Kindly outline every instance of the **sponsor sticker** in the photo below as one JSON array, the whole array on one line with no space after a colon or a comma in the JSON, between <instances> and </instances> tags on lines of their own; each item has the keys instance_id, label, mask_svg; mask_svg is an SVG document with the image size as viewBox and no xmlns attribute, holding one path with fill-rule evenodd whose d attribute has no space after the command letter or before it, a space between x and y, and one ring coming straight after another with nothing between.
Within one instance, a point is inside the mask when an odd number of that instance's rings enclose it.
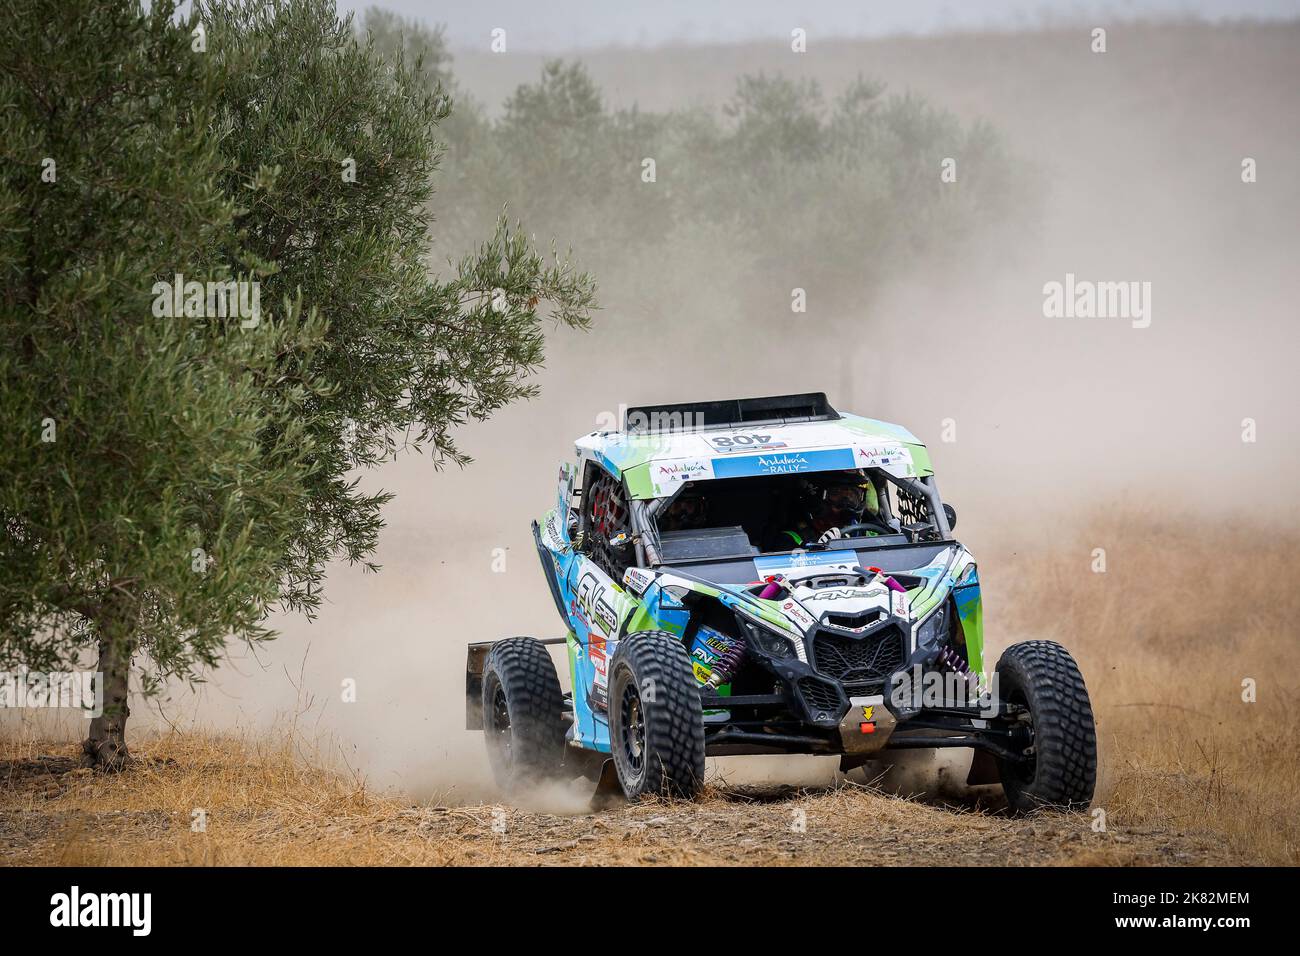
<instances>
[{"instance_id":1,"label":"sponsor sticker","mask_svg":"<svg viewBox=\"0 0 1300 956\"><path fill-rule=\"evenodd\" d=\"M856 560L856 555L851 553L846 557L845 552L829 551L825 552L796 552L785 555L758 556L753 560L760 577L811 567L834 566L850 570Z\"/></svg>"},{"instance_id":2,"label":"sponsor sticker","mask_svg":"<svg viewBox=\"0 0 1300 956\"><path fill-rule=\"evenodd\" d=\"M814 624L814 620L798 603L793 600L788 600L782 604L782 611L790 618L806 630Z\"/></svg>"},{"instance_id":3,"label":"sponsor sticker","mask_svg":"<svg viewBox=\"0 0 1300 956\"><path fill-rule=\"evenodd\" d=\"M844 448L818 451L773 452L769 454L713 459L713 477L720 478L788 474L834 470L846 470L856 467L852 449Z\"/></svg>"},{"instance_id":4,"label":"sponsor sticker","mask_svg":"<svg viewBox=\"0 0 1300 956\"><path fill-rule=\"evenodd\" d=\"M707 479L713 476L708 460L680 460L675 461L651 463L650 472L650 479L657 497L668 494L671 489L684 482Z\"/></svg>"},{"instance_id":5,"label":"sponsor sticker","mask_svg":"<svg viewBox=\"0 0 1300 956\"><path fill-rule=\"evenodd\" d=\"M896 617L907 618L909 613L909 603L905 593L896 591L891 591L892 597L892 605L893 613Z\"/></svg>"},{"instance_id":6,"label":"sponsor sticker","mask_svg":"<svg viewBox=\"0 0 1300 956\"><path fill-rule=\"evenodd\" d=\"M544 543L552 550L560 549L563 545L564 539L560 528L556 510L551 510L546 516L543 527Z\"/></svg>"},{"instance_id":7,"label":"sponsor sticker","mask_svg":"<svg viewBox=\"0 0 1300 956\"><path fill-rule=\"evenodd\" d=\"M912 459L910 452L901 445L874 445L870 446L861 446L856 449L856 467L862 468L904 465L911 465Z\"/></svg>"},{"instance_id":8,"label":"sponsor sticker","mask_svg":"<svg viewBox=\"0 0 1300 956\"><path fill-rule=\"evenodd\" d=\"M637 595L643 594L653 581L654 577L653 573L645 569L630 566L625 572L623 579L625 585Z\"/></svg>"},{"instance_id":9,"label":"sponsor sticker","mask_svg":"<svg viewBox=\"0 0 1300 956\"><path fill-rule=\"evenodd\" d=\"M612 606L607 598L608 589L605 583L601 581L590 571L583 575L578 586L576 603L583 613L580 617L587 624L593 636L599 633L607 634L613 631L617 623L617 618Z\"/></svg>"}]
</instances>

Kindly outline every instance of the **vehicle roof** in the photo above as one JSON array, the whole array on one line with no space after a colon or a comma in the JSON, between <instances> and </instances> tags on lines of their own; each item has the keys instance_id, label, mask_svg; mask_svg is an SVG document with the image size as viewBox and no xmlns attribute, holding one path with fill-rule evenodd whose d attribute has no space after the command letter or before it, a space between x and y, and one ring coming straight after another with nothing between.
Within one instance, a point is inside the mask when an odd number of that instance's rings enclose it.
<instances>
[{"instance_id":1,"label":"vehicle roof","mask_svg":"<svg viewBox=\"0 0 1300 956\"><path fill-rule=\"evenodd\" d=\"M804 414L792 421L771 410L783 399L809 399L809 395L740 401L763 403L763 419L737 422L735 418L694 428L628 429L594 432L576 441L579 458L596 461L617 477L624 477L631 497L645 499L671 495L682 482L737 477L820 472L877 467L901 477L918 478L934 474L927 449L910 431L899 425L835 411L817 394L823 406L814 414ZM693 405L674 405L674 410L691 409ZM699 403L699 407L715 406L723 403Z\"/></svg>"}]
</instances>

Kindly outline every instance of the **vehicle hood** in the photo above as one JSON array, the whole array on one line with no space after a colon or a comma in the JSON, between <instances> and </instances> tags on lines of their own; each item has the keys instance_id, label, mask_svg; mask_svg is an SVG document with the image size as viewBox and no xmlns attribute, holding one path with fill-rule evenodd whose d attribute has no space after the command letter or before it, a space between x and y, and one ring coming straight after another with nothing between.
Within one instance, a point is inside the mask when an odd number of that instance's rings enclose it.
<instances>
[{"instance_id":1,"label":"vehicle hood","mask_svg":"<svg viewBox=\"0 0 1300 956\"><path fill-rule=\"evenodd\" d=\"M935 610L974 559L961 545L954 542L923 552L928 559L921 566L886 570L862 567L855 551L761 557L753 561L762 579L780 573L790 584L789 594L779 600L763 600L748 592L753 578L741 585L710 581L693 571L669 567L656 571L637 568L629 569L624 581L638 594L652 583L679 593L693 591L717 597L725 604L801 635L827 625L852 633L870 630L889 617L909 628Z\"/></svg>"}]
</instances>

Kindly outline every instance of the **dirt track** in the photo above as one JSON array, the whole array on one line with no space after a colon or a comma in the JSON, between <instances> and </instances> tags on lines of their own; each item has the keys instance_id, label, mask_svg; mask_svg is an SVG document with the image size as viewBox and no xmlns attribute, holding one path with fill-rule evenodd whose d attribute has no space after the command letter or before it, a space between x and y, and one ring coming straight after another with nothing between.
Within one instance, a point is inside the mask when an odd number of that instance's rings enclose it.
<instances>
[{"instance_id":1,"label":"dirt track","mask_svg":"<svg viewBox=\"0 0 1300 956\"><path fill-rule=\"evenodd\" d=\"M1234 860L1211 836L1110 823L1106 832L1093 832L1091 816L1048 814L1024 819L902 799L855 784L817 791L712 788L700 802L623 805L597 813L563 815L489 806L416 805L370 794L328 774L290 769L276 759L252 758L233 745L191 741L161 748L178 756L146 759L121 777L100 777L81 769L67 746L56 755L0 761L0 864L206 864L701 865L1214 865ZM205 806L205 832L191 830L194 806Z\"/></svg>"},{"instance_id":2,"label":"dirt track","mask_svg":"<svg viewBox=\"0 0 1300 956\"><path fill-rule=\"evenodd\" d=\"M1112 54L1079 62L1070 32L836 43L802 61L833 94L865 64L900 91L911 87L967 117L986 116L1007 131L1017 149L1051 169L1054 204L1036 257L1009 284L926 280L914 295L882 303L867 316L907 356L925 350L943 387L892 389L881 383L831 400L935 435L940 419L959 410L963 441L942 446L943 487L962 511L961 537L980 556L991 650L1028 637L1060 639L1080 660L1094 702L1103 752L1097 803L1109 811L1108 833L1092 833L1091 818L1014 820L850 789L753 798L720 790L698 804L623 808L593 816L492 809L472 787L487 778L481 739L461 731L465 630L475 638L553 631L557 622L527 535L558 453L590 426L593 411L662 396L661 381L687 379L681 348L646 357L638 393L630 393L622 338L599 327L582 340L555 339L541 399L465 432L476 466L431 477L426 461L411 458L382 475L396 492L376 577L343 566L330 572L330 602L315 625L290 618L264 660L232 653L185 727L245 727L269 735L286 712L349 742L346 758L379 785L419 795L460 787L450 798L392 798L288 759L198 737L145 744L146 727L166 728L189 694L168 705L168 719L133 716L132 746L149 759L119 779L77 774L69 745L0 740L0 863L516 864L619 863L1300 863L1300 677L1295 650L1300 590L1277 586L1300 573L1295 525L1296 424L1292 362L1295 181L1273 174L1244 193L1235 165L1246 152L1268 158L1266 171L1296 167L1297 126L1275 121L1294 100L1296 24L1280 26L1129 26ZM771 65L757 49L677 50L588 56L601 84L651 108L725 101L738 73ZM714 298L694 293L661 297L675 326L717 336L726 349L696 348L714 396L757 393L753 381L790 381L791 390L828 388L822 343L810 336L811 361L736 335L736 326L708 313ZM1067 270L1120 278L1154 275L1169 307L1149 333L1038 323L1034 292ZM537 73L540 63L486 53L457 60L466 85L492 104ZM1236 422L1269 411L1261 443L1243 445ZM642 302L613 299L608 311L668 320ZM340 705L336 692L346 676L363 688L359 703ZM489 544L512 553L505 577L489 568ZM1250 318L1249 333L1223 334L1223 316ZM1196 486L1195 508L1181 510L1175 490ZM193 808L208 810L206 833L190 831ZM1036 453L1005 468L1007 450L1024 446ZM1108 554L1109 571L1095 574L1096 548ZM806 812L806 832L791 830L798 808ZM1036 511L1040 490L1059 512ZM1243 698L1243 680L1258 684L1258 697ZM518 462L539 469L521 482Z\"/></svg>"}]
</instances>

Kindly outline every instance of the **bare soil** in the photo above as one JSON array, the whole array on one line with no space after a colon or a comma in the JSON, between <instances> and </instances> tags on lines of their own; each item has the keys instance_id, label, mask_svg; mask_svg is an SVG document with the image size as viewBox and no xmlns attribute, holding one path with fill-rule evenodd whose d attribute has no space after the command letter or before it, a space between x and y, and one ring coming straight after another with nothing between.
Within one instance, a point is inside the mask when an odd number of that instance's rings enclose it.
<instances>
[{"instance_id":1,"label":"bare soil","mask_svg":"<svg viewBox=\"0 0 1300 956\"><path fill-rule=\"evenodd\" d=\"M1042 814L1019 819L970 807L905 799L853 782L823 789L711 787L700 801L623 804L598 812L560 814L489 805L457 806L418 804L370 792L345 776L299 766L289 751L258 751L236 741L175 735L145 745L131 770L107 777L82 768L70 746L42 746L42 756L7 755L0 763L0 865L167 865L171 864L464 865L1212 865L1239 861L1212 835L1156 826L1112 825L1097 833L1090 814Z\"/></svg>"}]
</instances>

